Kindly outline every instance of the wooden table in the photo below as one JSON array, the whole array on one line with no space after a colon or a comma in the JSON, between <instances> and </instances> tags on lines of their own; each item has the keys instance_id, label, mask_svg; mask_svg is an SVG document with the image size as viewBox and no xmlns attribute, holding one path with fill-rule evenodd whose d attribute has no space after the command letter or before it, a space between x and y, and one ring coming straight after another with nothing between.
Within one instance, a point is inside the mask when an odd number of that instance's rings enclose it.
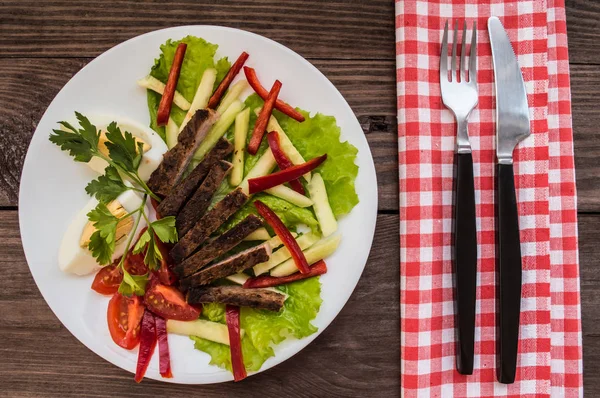
<instances>
[{"instance_id":1,"label":"wooden table","mask_svg":"<svg viewBox=\"0 0 600 398\"><path fill-rule=\"evenodd\" d=\"M324 2L315 0L176 1L167 6L156 0L143 5L134 0L108 1L8 0L0 3L0 270L0 396L178 396L193 394L207 397L233 395L278 397L283 396L397 396L399 391L399 315L398 190L393 1L389 0ZM130 374L114 366L89 351L62 326L42 298L27 267L20 242L17 211L19 178L29 141L39 119L57 92L78 70L102 52L127 39L155 29L186 24L213 24L245 29L271 38L298 52L321 70L341 91L360 120L374 155L379 182L379 211L377 232L368 265L351 299L332 325L312 344L290 360L243 383L195 387L148 381L136 386ZM600 172L600 4L593 0L567 0L579 210L585 387L590 396L600 394L600 291L597 269L600 250L596 233L600 228L600 191L597 178Z\"/></svg>"}]
</instances>

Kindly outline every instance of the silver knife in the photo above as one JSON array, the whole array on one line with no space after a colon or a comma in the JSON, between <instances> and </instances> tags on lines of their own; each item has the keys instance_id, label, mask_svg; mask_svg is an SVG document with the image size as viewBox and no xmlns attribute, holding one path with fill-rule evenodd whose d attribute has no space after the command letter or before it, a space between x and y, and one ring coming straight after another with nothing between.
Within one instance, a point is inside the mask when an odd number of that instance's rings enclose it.
<instances>
[{"instance_id":1,"label":"silver knife","mask_svg":"<svg viewBox=\"0 0 600 398\"><path fill-rule=\"evenodd\" d=\"M495 79L496 101L496 149L497 153L496 216L497 253L496 258L499 273L498 294L499 300L497 347L497 378L500 383L513 383L516 375L520 310L522 277L522 268L519 227L513 168L513 151L518 143L530 135L530 121L526 90L521 70L507 34L500 21L496 16L488 19L488 28L490 39Z\"/></svg>"}]
</instances>

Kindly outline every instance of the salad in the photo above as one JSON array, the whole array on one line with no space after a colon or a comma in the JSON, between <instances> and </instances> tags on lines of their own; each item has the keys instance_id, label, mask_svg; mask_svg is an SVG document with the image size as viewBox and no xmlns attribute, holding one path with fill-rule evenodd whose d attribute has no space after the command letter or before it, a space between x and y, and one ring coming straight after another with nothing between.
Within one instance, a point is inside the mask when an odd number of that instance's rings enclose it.
<instances>
[{"instance_id":1,"label":"salad","mask_svg":"<svg viewBox=\"0 0 600 398\"><path fill-rule=\"evenodd\" d=\"M64 235L59 252L59 267L65 272L81 275L96 273L91 287L96 293L108 296L107 325L113 341L125 350L139 349L135 380L140 382L158 345L159 371L164 378L172 377L168 334L189 336L191 346L210 355L212 364L232 371L235 382L244 379L249 371L257 371L274 352L273 347L288 338L304 338L318 331L312 323L322 305L320 275L327 272L327 259L341 242L337 221L358 203L354 182L359 169L355 164L357 148L341 140L336 118L295 108L279 97L283 84L273 76L260 76L260 66L248 67L249 54L243 52L232 65L227 58L216 59L217 45L191 35L177 41L169 40L160 47L160 53L147 75L136 82L146 92L151 123L149 127L125 118L75 113L76 121L60 121L49 140L99 174L85 188L91 199L73 220ZM262 84L274 80L270 88Z\"/></svg>"}]
</instances>

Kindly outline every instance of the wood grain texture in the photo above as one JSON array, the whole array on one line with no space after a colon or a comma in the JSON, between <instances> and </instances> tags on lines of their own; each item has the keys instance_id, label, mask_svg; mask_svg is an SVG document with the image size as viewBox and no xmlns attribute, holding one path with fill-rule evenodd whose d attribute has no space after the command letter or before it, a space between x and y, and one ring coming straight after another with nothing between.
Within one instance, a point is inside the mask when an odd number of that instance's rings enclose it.
<instances>
[{"instance_id":1,"label":"wood grain texture","mask_svg":"<svg viewBox=\"0 0 600 398\"><path fill-rule=\"evenodd\" d=\"M31 137L45 110L57 93L72 76L91 60L86 58L65 59L61 58L35 59L29 58L9 59L0 57L0 106L4 111L0 115L0 206L16 206L18 201L18 188L22 166ZM319 68L338 88L346 98L359 120L367 136L375 161L379 186L379 209L384 210L393 210L398 208L397 161L397 143L396 139L394 65L393 61L382 61L375 64L371 61L313 60L313 64Z\"/></svg>"},{"instance_id":2,"label":"wood grain texture","mask_svg":"<svg viewBox=\"0 0 600 398\"><path fill-rule=\"evenodd\" d=\"M117 1L89 1L85 0L67 1L43 0L43 8L37 0L11 0L0 2L0 13L2 20L0 27L0 56L73 57L96 56L118 43L147 32L172 26L201 24L229 26L268 36L306 57L377 59L394 59L394 4L391 0L350 1L288 0L283 2L276 0L245 0L233 2L214 0L204 1L188 0L166 1L146 1L142 4L139 0Z\"/></svg>"},{"instance_id":3,"label":"wood grain texture","mask_svg":"<svg viewBox=\"0 0 600 398\"><path fill-rule=\"evenodd\" d=\"M0 396L19 397L78 397L91 396L138 397L152 395L164 397L187 396L219 397L240 394L250 397L312 396L333 397L368 396L376 390L381 397L395 396L399 390L399 279L398 222L397 215L382 215L378 217L378 223L373 249L363 276L350 300L329 328L302 352L280 365L238 384L230 383L198 387L170 384L146 380L140 385L135 384L132 375L103 360L85 347L66 330L45 303L33 281L21 248L16 211L1 211L0 216L0 280L0 354L3 360L0 369Z\"/></svg>"},{"instance_id":4,"label":"wood grain texture","mask_svg":"<svg viewBox=\"0 0 600 398\"><path fill-rule=\"evenodd\" d=\"M573 64L600 64L600 2L593 0L566 0L567 29L568 33L570 61Z\"/></svg>"}]
</instances>

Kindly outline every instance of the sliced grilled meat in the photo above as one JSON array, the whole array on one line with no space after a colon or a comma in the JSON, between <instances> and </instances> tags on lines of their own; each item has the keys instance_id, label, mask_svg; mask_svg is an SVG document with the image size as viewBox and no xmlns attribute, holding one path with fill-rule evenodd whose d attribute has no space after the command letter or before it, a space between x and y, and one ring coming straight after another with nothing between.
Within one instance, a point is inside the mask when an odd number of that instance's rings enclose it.
<instances>
[{"instance_id":1,"label":"sliced grilled meat","mask_svg":"<svg viewBox=\"0 0 600 398\"><path fill-rule=\"evenodd\" d=\"M163 160L159 166L151 175L147 185L154 193L163 196L167 196L171 190L179 181L198 147L218 117L215 111L207 109L199 109L178 136L178 142L174 147L164 154Z\"/></svg>"},{"instance_id":2,"label":"sliced grilled meat","mask_svg":"<svg viewBox=\"0 0 600 398\"><path fill-rule=\"evenodd\" d=\"M227 232L207 244L191 256L175 267L174 270L180 277L185 277L190 275L199 270L216 258L227 252L236 246L248 235L263 225L262 220L258 217L254 215L249 215L243 220Z\"/></svg>"},{"instance_id":3,"label":"sliced grilled meat","mask_svg":"<svg viewBox=\"0 0 600 398\"><path fill-rule=\"evenodd\" d=\"M187 277L180 280L180 286L182 290L186 290L191 287L199 285L206 285L218 279L226 277L233 274L241 272L252 267L257 264L268 260L271 254L271 247L265 244L262 244L239 253L233 256L204 268L197 272Z\"/></svg>"},{"instance_id":4,"label":"sliced grilled meat","mask_svg":"<svg viewBox=\"0 0 600 398\"><path fill-rule=\"evenodd\" d=\"M173 260L178 264L190 255L214 232L230 217L243 206L249 197L239 188L228 194L201 218L179 241L173 248L170 253Z\"/></svg>"},{"instance_id":5,"label":"sliced grilled meat","mask_svg":"<svg viewBox=\"0 0 600 398\"><path fill-rule=\"evenodd\" d=\"M212 302L238 306L242 306L279 312L283 307L286 297L284 294L275 292L267 289L245 289L240 286L220 286L216 287L197 287L192 289L188 292L187 299L188 303L194 304L207 303L212 303Z\"/></svg>"},{"instance_id":6,"label":"sliced grilled meat","mask_svg":"<svg viewBox=\"0 0 600 398\"><path fill-rule=\"evenodd\" d=\"M218 161L226 158L233 150L233 146L226 138L221 138L213 148L206 155L203 159L186 178L176 185L166 197L161 202L156 211L163 217L170 216L176 216L187 201L192 195L208 174L211 169Z\"/></svg>"},{"instance_id":7,"label":"sliced grilled meat","mask_svg":"<svg viewBox=\"0 0 600 398\"><path fill-rule=\"evenodd\" d=\"M233 164L222 160L213 166L208 174L196 191L180 211L176 218L176 227L179 235L184 236L205 213L209 206L213 196L231 169Z\"/></svg>"}]
</instances>

